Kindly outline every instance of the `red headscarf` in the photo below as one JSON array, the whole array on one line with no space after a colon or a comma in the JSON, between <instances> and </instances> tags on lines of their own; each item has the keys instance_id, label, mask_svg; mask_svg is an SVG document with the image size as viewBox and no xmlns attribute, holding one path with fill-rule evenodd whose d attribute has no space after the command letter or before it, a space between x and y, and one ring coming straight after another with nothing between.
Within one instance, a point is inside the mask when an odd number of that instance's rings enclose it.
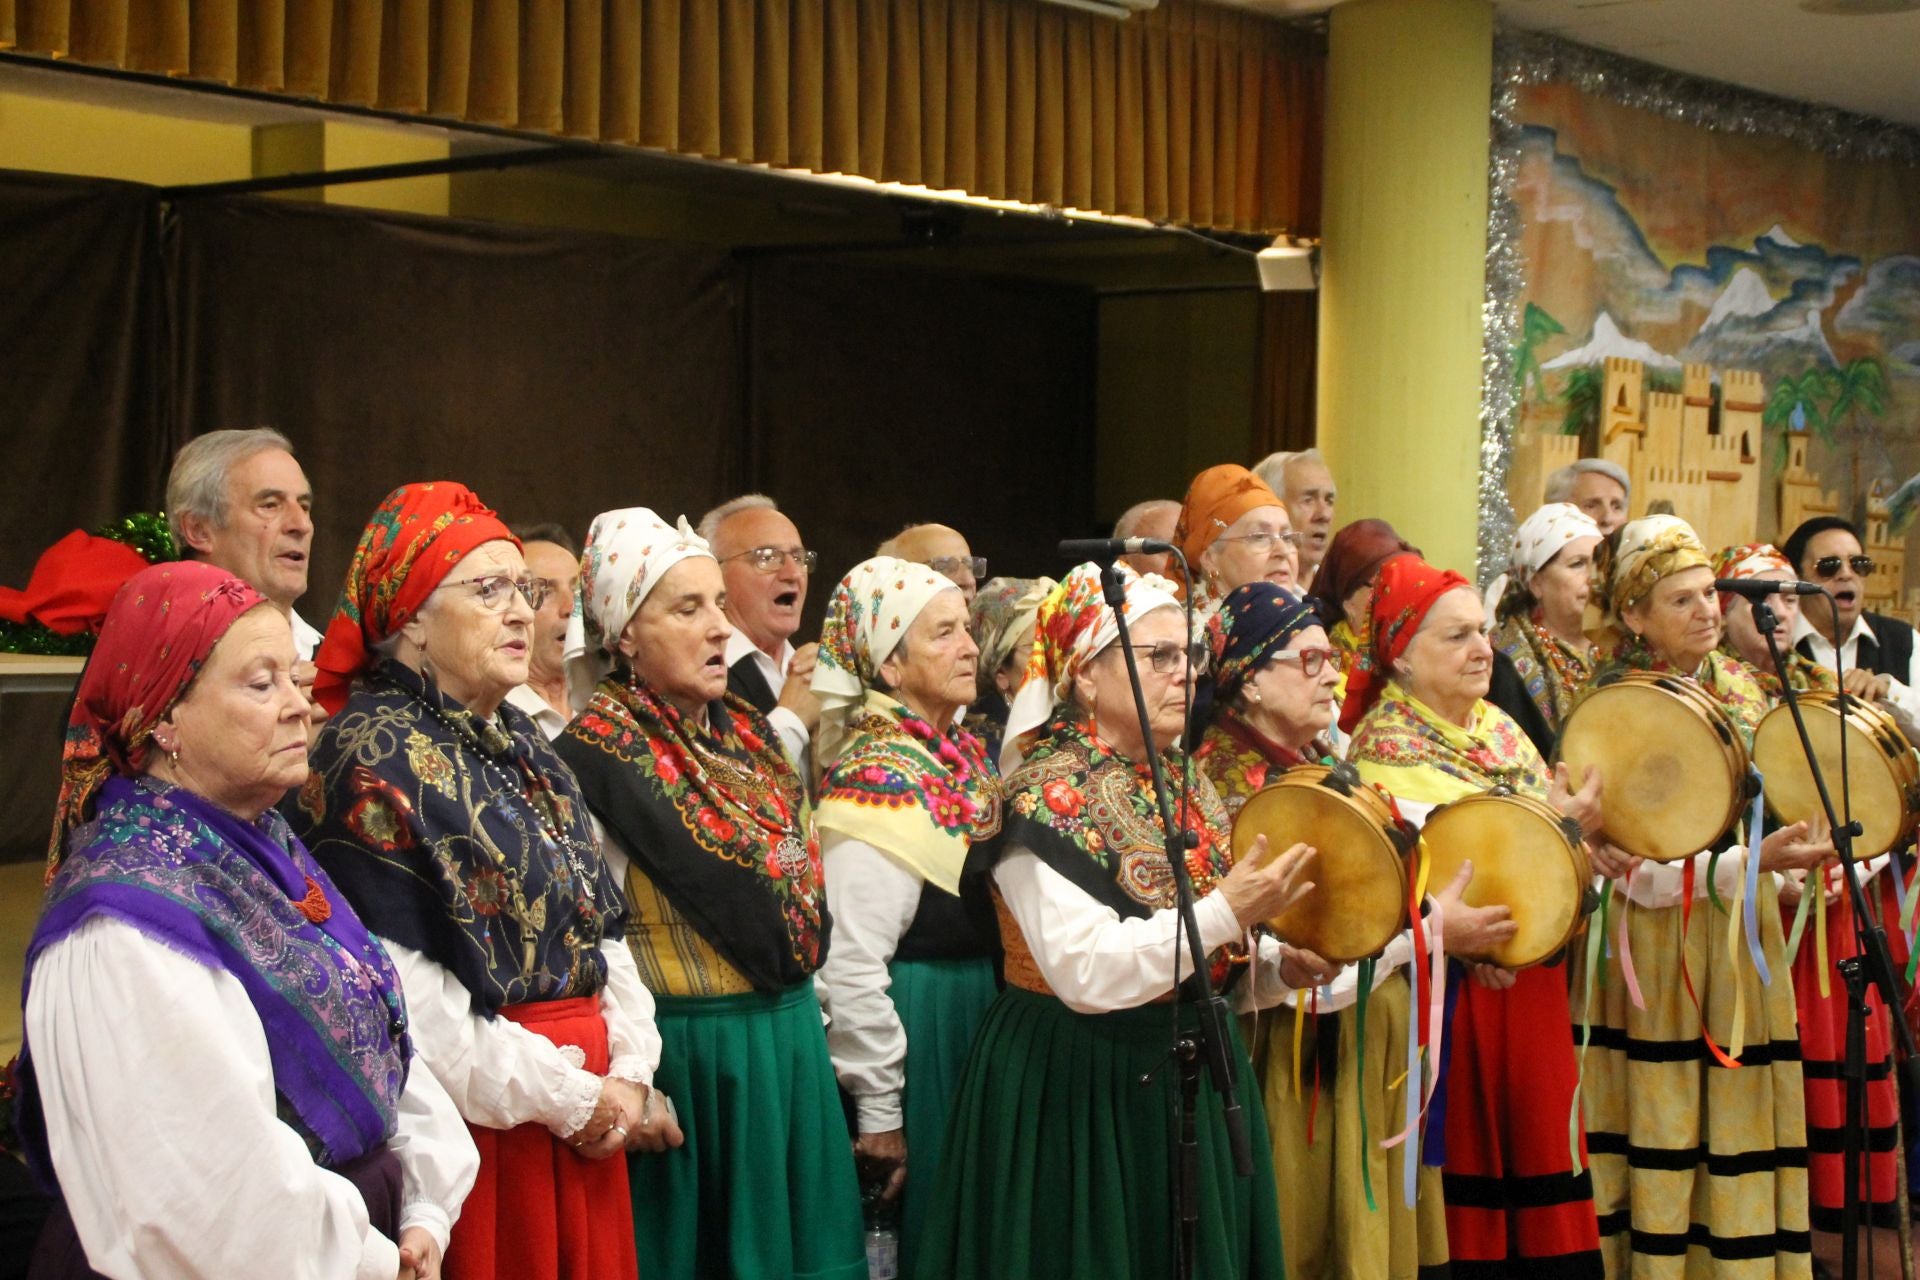
<instances>
[{"instance_id":1,"label":"red headscarf","mask_svg":"<svg viewBox=\"0 0 1920 1280\"><path fill-rule=\"evenodd\" d=\"M1351 733L1378 700L1391 678L1391 663L1405 651L1431 607L1448 591L1471 584L1457 572L1436 568L1411 552L1394 555L1380 567L1372 600L1368 648L1359 666L1349 674L1347 692L1339 720L1341 731Z\"/></svg>"},{"instance_id":2,"label":"red headscarf","mask_svg":"<svg viewBox=\"0 0 1920 1280\"><path fill-rule=\"evenodd\" d=\"M313 694L331 716L345 705L354 678L373 664L373 648L399 630L416 612L462 556L488 541L504 540L521 545L492 509L463 484L442 481L404 485L391 492L376 510L360 538L349 566L343 595L314 659L318 669Z\"/></svg>"},{"instance_id":3,"label":"red headscarf","mask_svg":"<svg viewBox=\"0 0 1920 1280\"><path fill-rule=\"evenodd\" d=\"M1351 522L1335 533L1307 593L1321 604L1323 613L1332 621L1340 620L1342 606L1355 591L1368 584L1381 564L1391 556L1408 552L1419 555L1419 550L1402 539L1387 521L1369 518Z\"/></svg>"},{"instance_id":4,"label":"red headscarf","mask_svg":"<svg viewBox=\"0 0 1920 1280\"><path fill-rule=\"evenodd\" d=\"M200 562L171 562L147 567L127 580L113 599L77 693L63 750L62 778L49 857L49 873L64 854L67 832L90 818L93 798L112 771L134 777L146 767L154 727L172 711L219 640L238 617L266 600L262 594L225 570Z\"/></svg>"}]
</instances>

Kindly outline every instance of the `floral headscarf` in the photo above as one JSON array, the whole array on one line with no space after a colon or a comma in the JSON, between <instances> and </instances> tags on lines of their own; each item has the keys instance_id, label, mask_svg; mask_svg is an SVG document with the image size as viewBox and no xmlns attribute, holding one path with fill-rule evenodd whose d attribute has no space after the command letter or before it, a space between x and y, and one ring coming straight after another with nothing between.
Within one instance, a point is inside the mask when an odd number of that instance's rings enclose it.
<instances>
[{"instance_id":1,"label":"floral headscarf","mask_svg":"<svg viewBox=\"0 0 1920 1280\"><path fill-rule=\"evenodd\" d=\"M568 622L563 651L576 708L582 704L598 681L612 669L612 655L619 637L637 610L668 570L682 561L699 556L714 558L708 544L695 533L683 516L672 526L647 507L610 510L593 518L582 554L582 569L573 610Z\"/></svg>"},{"instance_id":2,"label":"floral headscarf","mask_svg":"<svg viewBox=\"0 0 1920 1280\"><path fill-rule=\"evenodd\" d=\"M76 696L64 744L60 789L49 856L49 874L65 855L67 833L91 817L94 799L112 773L132 778L142 772L150 755L153 730L179 701L214 648L237 618L266 600L262 594L225 570L200 562L173 562L150 566L129 578L114 596Z\"/></svg>"},{"instance_id":3,"label":"floral headscarf","mask_svg":"<svg viewBox=\"0 0 1920 1280\"><path fill-rule=\"evenodd\" d=\"M1616 616L1648 596L1658 581L1690 568L1710 566L1710 556L1692 528L1683 519L1670 515L1653 515L1629 522L1619 532L1609 593L1610 604Z\"/></svg>"},{"instance_id":4,"label":"floral headscarf","mask_svg":"<svg viewBox=\"0 0 1920 1280\"><path fill-rule=\"evenodd\" d=\"M978 672L981 692L991 689L993 673L1006 663L1020 637L1033 622L1041 603L1058 583L1047 577L1031 579L996 577L980 587L971 609L972 633L980 649Z\"/></svg>"},{"instance_id":5,"label":"floral headscarf","mask_svg":"<svg viewBox=\"0 0 1920 1280\"><path fill-rule=\"evenodd\" d=\"M1440 570L1410 552L1388 559L1379 571L1372 600L1369 645L1365 660L1349 673L1348 689L1339 720L1341 730L1351 734L1391 681L1392 663L1406 650L1430 609L1447 592L1469 584L1463 576L1452 570Z\"/></svg>"},{"instance_id":6,"label":"floral headscarf","mask_svg":"<svg viewBox=\"0 0 1920 1280\"><path fill-rule=\"evenodd\" d=\"M1311 602L1271 582L1259 581L1240 586L1228 594L1209 626L1209 640L1214 660L1212 678L1213 694L1218 704L1228 703L1269 654L1283 649L1296 634L1323 623Z\"/></svg>"},{"instance_id":7,"label":"floral headscarf","mask_svg":"<svg viewBox=\"0 0 1920 1280\"><path fill-rule=\"evenodd\" d=\"M1509 585L1525 586L1532 576L1545 566L1569 543L1584 537L1601 537L1598 525L1575 505L1568 503L1549 503L1532 513L1516 530L1511 544L1508 571L1496 578L1487 591L1486 607L1489 617L1493 617Z\"/></svg>"},{"instance_id":8,"label":"floral headscarf","mask_svg":"<svg viewBox=\"0 0 1920 1280\"><path fill-rule=\"evenodd\" d=\"M1770 544L1750 543L1723 548L1713 559L1712 566L1716 579L1757 579L1774 572L1785 573L1790 578L1798 576L1783 554ZM1735 597L1731 592L1720 592L1719 597L1720 609L1723 615L1729 611Z\"/></svg>"},{"instance_id":9,"label":"floral headscarf","mask_svg":"<svg viewBox=\"0 0 1920 1280\"><path fill-rule=\"evenodd\" d=\"M1011 705L1000 767L1009 773L1032 744L1021 737L1041 728L1051 719L1055 706L1069 696L1077 672L1118 638L1118 625L1103 596L1101 565L1089 562L1076 566L1044 600L1036 613L1036 630L1023 681ZM1160 607L1180 607L1176 587L1158 574L1141 575L1123 564L1116 566L1125 590L1123 607L1129 624Z\"/></svg>"},{"instance_id":10,"label":"floral headscarf","mask_svg":"<svg viewBox=\"0 0 1920 1280\"><path fill-rule=\"evenodd\" d=\"M829 598L811 687L823 706L816 759L830 767L846 742L849 722L862 710L880 668L894 652L925 606L943 591L960 590L950 579L926 566L889 556L876 556L858 564L836 585Z\"/></svg>"},{"instance_id":11,"label":"floral headscarf","mask_svg":"<svg viewBox=\"0 0 1920 1280\"><path fill-rule=\"evenodd\" d=\"M375 647L399 631L415 614L461 558L484 543L499 540L521 543L475 493L457 482L439 481L404 485L387 494L364 529L350 563L343 594L314 659L318 671L312 695L332 715L345 705L354 678L375 664Z\"/></svg>"}]
</instances>

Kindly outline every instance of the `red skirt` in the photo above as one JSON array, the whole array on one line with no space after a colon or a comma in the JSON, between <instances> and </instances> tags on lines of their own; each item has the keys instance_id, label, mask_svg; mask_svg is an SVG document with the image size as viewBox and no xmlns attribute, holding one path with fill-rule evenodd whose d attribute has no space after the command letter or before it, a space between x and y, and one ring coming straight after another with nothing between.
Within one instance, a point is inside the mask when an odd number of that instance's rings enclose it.
<instances>
[{"instance_id":1,"label":"red skirt","mask_svg":"<svg viewBox=\"0 0 1920 1280\"><path fill-rule=\"evenodd\" d=\"M1494 992L1460 976L1449 1026L1443 1179L1452 1273L1457 1277L1527 1276L1531 1280L1600 1277L1603 1273L1591 1177L1581 1136L1582 1170L1573 1172L1566 1126L1579 1079L1572 1040L1553 1031L1571 1023L1565 966L1553 965L1522 970L1510 990Z\"/></svg>"},{"instance_id":2,"label":"red skirt","mask_svg":"<svg viewBox=\"0 0 1920 1280\"><path fill-rule=\"evenodd\" d=\"M444 1271L449 1280L633 1280L637 1267L626 1158L617 1154L597 1161L581 1157L542 1125L529 1123L507 1130L468 1126L481 1155L478 1178L453 1229ZM563 1046L578 1046L585 1052L585 1069L600 1075L609 1067L609 1046L597 996L503 1007L499 1014Z\"/></svg>"},{"instance_id":3,"label":"red skirt","mask_svg":"<svg viewBox=\"0 0 1920 1280\"><path fill-rule=\"evenodd\" d=\"M1840 1232L1844 1199L1843 1131L1845 1084L1842 1074L1848 1001L1837 963L1858 953L1851 901L1843 894L1828 900L1829 993L1824 999L1819 993L1817 951L1812 920L1805 928L1793 967L1805 1082L1809 1177L1809 1219L1814 1230ZM1863 1219L1887 1227L1897 1226L1897 1087L1892 1074L1891 1033L1884 1004L1876 990L1869 988L1866 1045L1868 1123L1866 1181L1862 1188ZM1883 921L1897 966L1905 960L1906 948L1899 933L1890 868L1868 886L1869 897L1879 897ZM1791 929L1793 911L1783 910L1786 927Z\"/></svg>"}]
</instances>

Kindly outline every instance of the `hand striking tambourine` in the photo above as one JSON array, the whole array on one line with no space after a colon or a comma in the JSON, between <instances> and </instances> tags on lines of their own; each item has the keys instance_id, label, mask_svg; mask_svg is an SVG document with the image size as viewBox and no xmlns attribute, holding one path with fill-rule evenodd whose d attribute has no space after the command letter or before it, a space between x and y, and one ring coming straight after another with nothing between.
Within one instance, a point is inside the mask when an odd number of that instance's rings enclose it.
<instances>
[{"instance_id":1,"label":"hand striking tambourine","mask_svg":"<svg viewBox=\"0 0 1920 1280\"><path fill-rule=\"evenodd\" d=\"M1659 673L1628 671L1607 678L1575 705L1563 727L1557 752L1576 778L1597 767L1605 781L1604 835L1612 844L1632 855L1660 862L1677 861L1714 846L1736 822L1747 796L1748 752L1726 710L1693 681Z\"/></svg>"},{"instance_id":2,"label":"hand striking tambourine","mask_svg":"<svg viewBox=\"0 0 1920 1280\"><path fill-rule=\"evenodd\" d=\"M1268 858L1300 841L1314 848L1302 877L1315 886L1303 899L1266 923L1282 940L1336 963L1351 963L1379 953L1406 926L1408 918L1406 857L1413 840L1396 822L1388 803L1372 788L1362 784L1349 764L1297 766L1247 800L1234 822L1232 841L1236 862L1263 833L1268 839Z\"/></svg>"},{"instance_id":3,"label":"hand striking tambourine","mask_svg":"<svg viewBox=\"0 0 1920 1280\"><path fill-rule=\"evenodd\" d=\"M1871 858L1906 845L1920 822L1920 762L1888 711L1857 697L1829 691L1814 691L1798 694L1808 734L1836 810L1844 818L1846 811L1840 789L1840 740L1846 736L1852 815L1864 832L1853 844L1856 858ZM1764 717L1755 735L1753 758L1765 777L1767 808L1783 823L1824 820L1825 814L1789 709L1783 702Z\"/></svg>"}]
</instances>

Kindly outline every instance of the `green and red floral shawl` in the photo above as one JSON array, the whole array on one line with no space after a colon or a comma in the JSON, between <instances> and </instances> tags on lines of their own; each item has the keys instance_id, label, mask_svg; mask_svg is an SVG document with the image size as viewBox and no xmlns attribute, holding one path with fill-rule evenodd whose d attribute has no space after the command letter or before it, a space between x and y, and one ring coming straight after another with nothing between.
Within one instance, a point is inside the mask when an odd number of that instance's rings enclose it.
<instances>
[{"instance_id":1,"label":"green and red floral shawl","mask_svg":"<svg viewBox=\"0 0 1920 1280\"><path fill-rule=\"evenodd\" d=\"M1061 706L1020 766L1006 779L1006 812L1000 836L979 846L967 869L969 878L985 875L1005 852L1023 848L1122 918L1144 918L1175 903L1175 885L1165 850L1165 837L1148 763L1122 757L1095 735L1083 715ZM1196 901L1212 891L1232 866L1231 823L1211 783L1195 769L1191 805L1184 824L1199 842L1187 856ZM1175 747L1161 756L1167 779L1177 787L1182 772L1181 752Z\"/></svg>"},{"instance_id":2,"label":"green and red floral shawl","mask_svg":"<svg viewBox=\"0 0 1920 1280\"><path fill-rule=\"evenodd\" d=\"M1655 655L1644 640L1629 633L1611 661L1596 672L1588 688L1592 689L1604 684L1612 673L1622 670L1638 670L1693 678L1728 712L1749 750L1760 721L1770 708L1769 699L1755 678L1752 669L1739 659L1718 650L1709 653L1696 670L1684 671Z\"/></svg>"},{"instance_id":3,"label":"green and red floral shawl","mask_svg":"<svg viewBox=\"0 0 1920 1280\"><path fill-rule=\"evenodd\" d=\"M1206 731L1194 755L1195 763L1213 784L1229 817L1236 817L1248 799L1295 766L1324 760L1332 754L1330 748L1317 738L1304 753L1287 747L1257 731L1230 708L1220 711Z\"/></svg>"},{"instance_id":4,"label":"green and red floral shawl","mask_svg":"<svg viewBox=\"0 0 1920 1280\"><path fill-rule=\"evenodd\" d=\"M589 807L652 883L717 952L761 991L778 991L794 986L816 971L825 956L829 930L819 849L803 785L765 718L735 694L709 705L706 729L623 671L599 683L589 703L554 744L578 778Z\"/></svg>"}]
</instances>

